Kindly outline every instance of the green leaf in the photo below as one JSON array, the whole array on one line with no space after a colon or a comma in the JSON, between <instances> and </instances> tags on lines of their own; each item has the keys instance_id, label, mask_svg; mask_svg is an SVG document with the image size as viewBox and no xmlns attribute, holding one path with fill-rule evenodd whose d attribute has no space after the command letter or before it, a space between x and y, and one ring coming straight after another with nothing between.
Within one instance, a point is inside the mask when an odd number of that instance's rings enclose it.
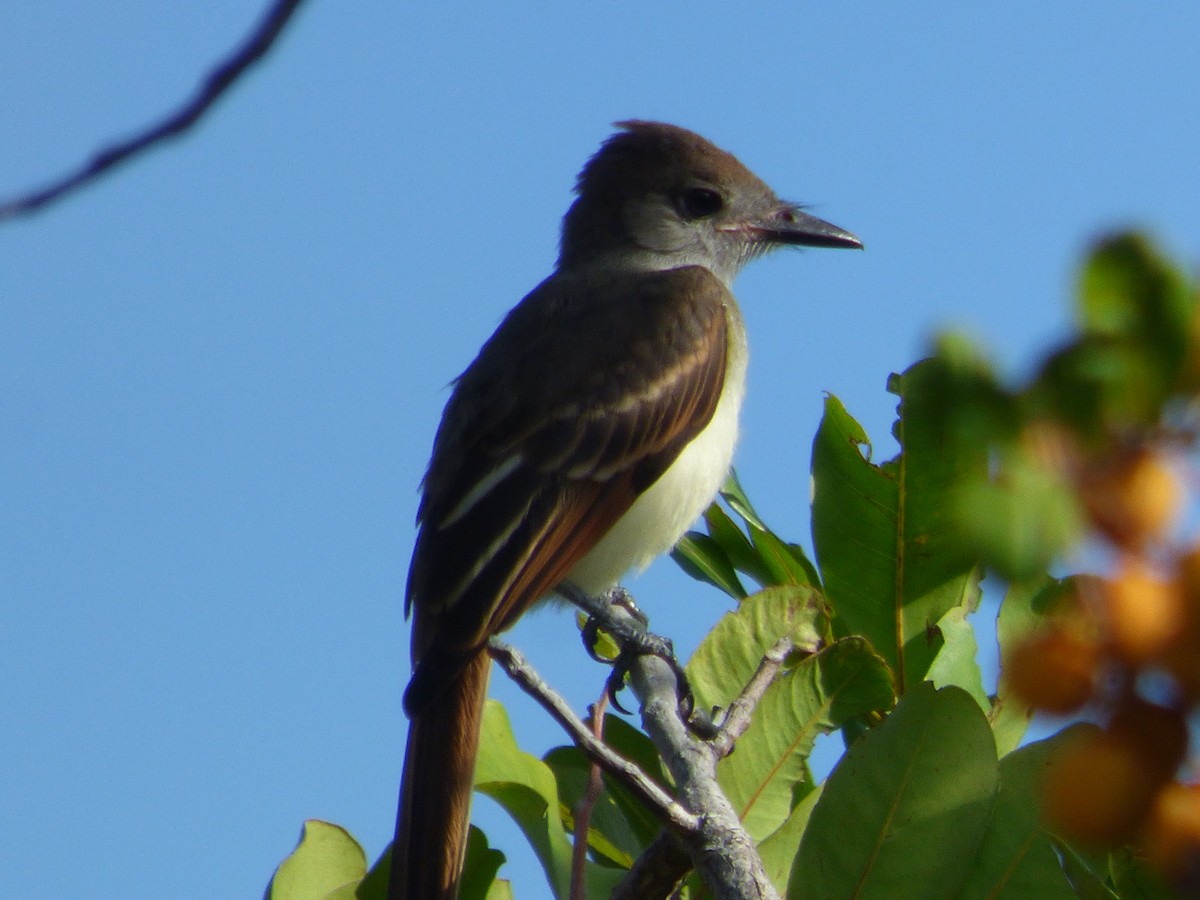
<instances>
[{"instance_id":1,"label":"green leaf","mask_svg":"<svg viewBox=\"0 0 1200 900\"><path fill-rule=\"evenodd\" d=\"M839 727L847 718L890 707L895 698L889 669L864 640L855 638L839 642L813 655L793 654L759 703L748 731L740 739L735 753L718 764L718 776L733 806L739 810L752 835L761 838L775 830L791 813L797 784L809 778L806 760L817 733ZM739 695L760 666L763 656L782 636L790 636L801 647L817 648L827 627L819 593L810 587L782 586L759 591L722 618L697 649L686 670L698 705L701 710L724 709Z\"/></svg>"},{"instance_id":2,"label":"green leaf","mask_svg":"<svg viewBox=\"0 0 1200 900\"><path fill-rule=\"evenodd\" d=\"M925 361L894 380L890 390L901 395L900 418L895 428L902 454L880 467L870 462L868 436L836 398L829 396L813 450L813 536L825 591L835 615L835 633L865 635L896 673L900 690L921 680L942 645L936 624L952 607L975 607L979 594L975 559L965 551L950 510L949 496L958 484L981 477L986 470L984 447L957 446L949 453L932 411L939 401L932 390L937 362Z\"/></svg>"},{"instance_id":3,"label":"green leaf","mask_svg":"<svg viewBox=\"0 0 1200 900\"><path fill-rule=\"evenodd\" d=\"M760 558L758 552L746 534L725 512L718 502L714 502L705 513L704 519L710 535L723 549L734 568L743 572L753 579L761 586L767 586L773 583L769 571Z\"/></svg>"},{"instance_id":4,"label":"green leaf","mask_svg":"<svg viewBox=\"0 0 1200 900\"><path fill-rule=\"evenodd\" d=\"M488 900L493 894L493 887L497 882L496 875L507 858L502 852L489 846L486 834L472 824L469 829L466 855L462 882L460 889L459 900Z\"/></svg>"},{"instance_id":5,"label":"green leaf","mask_svg":"<svg viewBox=\"0 0 1200 900\"><path fill-rule=\"evenodd\" d=\"M766 652L785 636L791 636L796 645L814 650L820 645L827 629L826 613L819 592L808 586L780 586L765 589L747 598L736 609L726 613L704 639L687 665L687 674L699 709L725 708L738 696L757 670Z\"/></svg>"},{"instance_id":6,"label":"green leaf","mask_svg":"<svg viewBox=\"0 0 1200 900\"><path fill-rule=\"evenodd\" d=\"M1098 334L1086 334L1050 355L1026 396L1031 410L1048 413L1068 424L1080 435L1103 441L1108 434L1134 426L1148 426L1156 420L1165 397L1165 390L1157 364L1142 348L1133 343Z\"/></svg>"},{"instance_id":7,"label":"green leaf","mask_svg":"<svg viewBox=\"0 0 1200 900\"><path fill-rule=\"evenodd\" d=\"M671 557L684 572L699 581L711 584L738 600L746 596L746 590L740 581L726 551L711 536L695 531L688 531L671 552Z\"/></svg>"},{"instance_id":8,"label":"green leaf","mask_svg":"<svg viewBox=\"0 0 1200 900\"><path fill-rule=\"evenodd\" d=\"M358 900L386 900L391 864L392 845L390 842L384 851L358 886L353 896Z\"/></svg>"},{"instance_id":9,"label":"green leaf","mask_svg":"<svg viewBox=\"0 0 1200 900\"><path fill-rule=\"evenodd\" d=\"M602 771L603 789L593 808L588 835L589 845L593 851L627 869L661 831L661 821L618 779ZM553 748L543 759L554 773L559 787L562 815L568 829L574 833L577 806L586 789L591 770L591 762L576 746ZM663 776L661 759L654 745L646 735L618 717L609 715L604 720L603 740L613 751L634 764L666 790L670 790Z\"/></svg>"},{"instance_id":10,"label":"green leaf","mask_svg":"<svg viewBox=\"0 0 1200 900\"><path fill-rule=\"evenodd\" d=\"M1007 580L1026 580L1044 575L1053 560L1066 552L1084 533L1084 520L1075 491L1062 474L1032 464L1019 453L1002 454L1002 463L994 478L981 477L960 483L949 497L953 519L963 546Z\"/></svg>"},{"instance_id":11,"label":"green leaf","mask_svg":"<svg viewBox=\"0 0 1200 900\"><path fill-rule=\"evenodd\" d=\"M767 528L754 511L732 472L721 496L744 521L746 532L715 501L704 514L708 535L690 531L673 553L674 559L687 573L700 580L711 583L740 600L747 595L737 573L742 572L763 587L783 584L820 585L816 568L799 545L784 541Z\"/></svg>"},{"instance_id":12,"label":"green leaf","mask_svg":"<svg viewBox=\"0 0 1200 900\"><path fill-rule=\"evenodd\" d=\"M647 735L619 717L610 715L605 717L603 739L608 746L627 760L635 764L649 777L670 793L671 789L664 773L662 761L657 749ZM642 848L649 845L661 829L661 823L619 780L605 773L604 777L606 788L620 809Z\"/></svg>"},{"instance_id":13,"label":"green leaf","mask_svg":"<svg viewBox=\"0 0 1200 900\"><path fill-rule=\"evenodd\" d=\"M1196 302L1186 278L1178 272L1141 236L1126 233L1106 240L1097 247L1085 265L1080 278L1078 310L1083 334L1051 355L1028 394L1031 407L1046 410L1072 426L1082 436L1103 441L1116 430L1156 424L1172 391L1193 391L1196 386L1195 360L1190 357Z\"/></svg>"},{"instance_id":14,"label":"green leaf","mask_svg":"<svg viewBox=\"0 0 1200 900\"><path fill-rule=\"evenodd\" d=\"M1046 764L1056 748L1074 737L1069 729L1048 739L1031 744L1003 758L1000 763L1000 788L982 845L969 869L969 876L960 896L961 900L1024 900L1035 897L1043 900L1071 900L1076 896L1059 861L1052 838L1042 827L1039 820L1039 792Z\"/></svg>"},{"instance_id":15,"label":"green leaf","mask_svg":"<svg viewBox=\"0 0 1200 900\"><path fill-rule=\"evenodd\" d=\"M1139 343L1157 363L1165 390L1174 385L1187 356L1194 304L1185 278L1140 234L1120 234L1104 240L1096 247L1081 273L1078 300L1079 317L1084 331Z\"/></svg>"},{"instance_id":16,"label":"green leaf","mask_svg":"<svg viewBox=\"0 0 1200 900\"><path fill-rule=\"evenodd\" d=\"M808 584L819 587L820 580L815 566L799 545L782 541L763 521L751 504L736 475L732 469L720 493L721 498L745 521L753 542L755 559L766 565L767 569L756 574L755 563L748 560L745 567L738 566L765 587L774 584ZM763 556L764 552L774 557L775 564ZM783 574L771 579L771 571Z\"/></svg>"},{"instance_id":17,"label":"green leaf","mask_svg":"<svg viewBox=\"0 0 1200 900\"><path fill-rule=\"evenodd\" d=\"M739 481L735 470L731 470L725 482L720 491L720 496L730 507L736 513L748 523L763 531L769 530L754 509Z\"/></svg>"},{"instance_id":18,"label":"green leaf","mask_svg":"<svg viewBox=\"0 0 1200 900\"><path fill-rule=\"evenodd\" d=\"M785 542L768 530L761 529L751 524L750 528L752 541L759 558L765 566L770 579L769 584L819 585L815 570L799 546Z\"/></svg>"},{"instance_id":19,"label":"green leaf","mask_svg":"<svg viewBox=\"0 0 1200 900\"><path fill-rule=\"evenodd\" d=\"M927 677L937 688L955 685L967 691L987 714L991 710L991 701L983 687L982 674L976 659L978 648L973 627L967 620L967 610L963 607L955 607L947 612L937 624L943 639L943 645L928 670Z\"/></svg>"},{"instance_id":20,"label":"green leaf","mask_svg":"<svg viewBox=\"0 0 1200 900\"><path fill-rule=\"evenodd\" d=\"M1108 887L1103 876L1097 872L1093 866L1072 848L1061 841L1055 840L1054 845L1062 861L1063 868L1074 889L1076 896L1084 900L1118 900L1118 895Z\"/></svg>"},{"instance_id":21,"label":"green leaf","mask_svg":"<svg viewBox=\"0 0 1200 900\"><path fill-rule=\"evenodd\" d=\"M758 852L768 876L782 896L786 895L793 864L812 812L821 795L822 787L818 786L807 794L793 809L784 823L774 832L758 844Z\"/></svg>"},{"instance_id":22,"label":"green leaf","mask_svg":"<svg viewBox=\"0 0 1200 900\"><path fill-rule=\"evenodd\" d=\"M807 825L789 884L788 900L825 900L850 896L859 899L919 896L924 900L955 897L969 874L961 861L973 858L986 831L999 785L999 768L990 729L976 702L964 691L953 687L937 690L927 682L911 688L884 723L854 743L832 773Z\"/></svg>"},{"instance_id":23,"label":"green leaf","mask_svg":"<svg viewBox=\"0 0 1200 900\"><path fill-rule=\"evenodd\" d=\"M1046 575L1028 581L1011 583L1008 587L997 617L997 635L1001 665L1018 642L1032 633L1063 597L1072 592L1070 580L1055 579ZM1024 702L1010 693L1005 680L1001 679L989 714L999 753L1003 756L1018 746L1033 717L1033 710Z\"/></svg>"},{"instance_id":24,"label":"green leaf","mask_svg":"<svg viewBox=\"0 0 1200 900\"><path fill-rule=\"evenodd\" d=\"M367 872L366 856L360 845L344 828L328 822L312 819L304 823L300 840L295 850L279 866L273 876L267 890L268 900L322 900L335 897L335 892L342 891L341 896L353 898L355 888L363 879Z\"/></svg>"},{"instance_id":25,"label":"green leaf","mask_svg":"<svg viewBox=\"0 0 1200 900\"><path fill-rule=\"evenodd\" d=\"M717 772L720 785L752 837L759 841L779 829L791 815L798 785L812 781L807 762L818 734L832 732L852 717L889 710L894 701L892 682L886 666L862 638L846 638L799 662L794 668L782 671L757 704L750 726L737 742L736 752L718 762Z\"/></svg>"},{"instance_id":26,"label":"green leaf","mask_svg":"<svg viewBox=\"0 0 1200 900\"><path fill-rule=\"evenodd\" d=\"M1045 621L1048 615L1054 612L1063 601L1075 594L1073 578L1059 579L1044 575L1026 582L1010 583L997 615L997 637L1003 656L1019 641L1027 637Z\"/></svg>"},{"instance_id":27,"label":"green leaf","mask_svg":"<svg viewBox=\"0 0 1200 900\"><path fill-rule=\"evenodd\" d=\"M1144 861L1137 858L1129 848L1112 852L1110 860L1110 868L1114 885L1119 896L1124 900L1179 900L1186 895L1171 888L1156 872L1152 871Z\"/></svg>"},{"instance_id":28,"label":"green leaf","mask_svg":"<svg viewBox=\"0 0 1200 900\"><path fill-rule=\"evenodd\" d=\"M599 793L591 807L587 837L589 848L595 853L619 866L629 868L648 842L634 831L611 791L607 780L602 780L604 787ZM562 817L566 827L574 834L576 829L575 817L592 775L591 761L576 747L555 747L542 758L554 774L560 792Z\"/></svg>"},{"instance_id":29,"label":"green leaf","mask_svg":"<svg viewBox=\"0 0 1200 900\"><path fill-rule=\"evenodd\" d=\"M935 341L935 356L926 375L930 391L940 400L935 406L927 408L931 426L942 432L946 440L946 452L958 452L959 448L1009 442L1018 434L1021 420L1020 406L1016 398L1000 384L983 349L962 333L947 332L938 336Z\"/></svg>"},{"instance_id":30,"label":"green leaf","mask_svg":"<svg viewBox=\"0 0 1200 900\"><path fill-rule=\"evenodd\" d=\"M493 798L508 812L525 835L542 865L555 896L564 900L569 895L572 852L571 843L563 826L558 788L552 771L545 763L520 749L515 742L505 711L497 701L489 700L485 708L475 780L475 789ZM585 872L588 896L606 896L620 879L622 872L588 863Z\"/></svg>"}]
</instances>

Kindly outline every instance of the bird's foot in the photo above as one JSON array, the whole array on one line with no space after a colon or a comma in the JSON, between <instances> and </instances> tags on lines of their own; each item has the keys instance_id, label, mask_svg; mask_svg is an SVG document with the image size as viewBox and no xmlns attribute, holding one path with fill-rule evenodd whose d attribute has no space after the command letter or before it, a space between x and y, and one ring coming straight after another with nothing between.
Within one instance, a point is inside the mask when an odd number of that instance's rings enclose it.
<instances>
[{"instance_id":1,"label":"bird's foot","mask_svg":"<svg viewBox=\"0 0 1200 900\"><path fill-rule=\"evenodd\" d=\"M581 607L588 616L582 635L587 652L595 659L612 665L612 671L606 682L607 692L614 708L623 713L630 714L619 702L618 694L625 685L627 673L639 656L652 655L666 663L676 678L681 717L700 735L712 729L711 722L695 710L694 699L684 668L677 658L670 639L646 631L649 618L637 607L632 595L619 585L596 597L586 596L571 586L561 589L567 598ZM615 659L597 652L596 647L602 631L613 635L620 647ZM614 611L614 607L626 614Z\"/></svg>"}]
</instances>

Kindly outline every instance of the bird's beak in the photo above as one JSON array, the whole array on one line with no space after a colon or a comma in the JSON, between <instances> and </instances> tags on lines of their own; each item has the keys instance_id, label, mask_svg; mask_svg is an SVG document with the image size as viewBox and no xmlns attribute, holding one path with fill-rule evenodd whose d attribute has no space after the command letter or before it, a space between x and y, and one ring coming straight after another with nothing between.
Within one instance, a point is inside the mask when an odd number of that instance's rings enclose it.
<instances>
[{"instance_id":1,"label":"bird's beak","mask_svg":"<svg viewBox=\"0 0 1200 900\"><path fill-rule=\"evenodd\" d=\"M767 218L754 224L753 229L760 240L785 245L863 249L863 244L855 235L819 218L806 213L794 205L788 204L781 206Z\"/></svg>"}]
</instances>

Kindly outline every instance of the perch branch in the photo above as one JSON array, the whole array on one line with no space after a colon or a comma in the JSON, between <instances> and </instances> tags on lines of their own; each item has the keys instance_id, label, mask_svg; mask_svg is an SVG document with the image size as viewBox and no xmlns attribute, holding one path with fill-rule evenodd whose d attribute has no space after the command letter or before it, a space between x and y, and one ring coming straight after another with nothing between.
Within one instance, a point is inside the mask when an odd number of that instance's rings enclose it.
<instances>
[{"instance_id":1,"label":"perch branch","mask_svg":"<svg viewBox=\"0 0 1200 900\"><path fill-rule=\"evenodd\" d=\"M617 754L595 737L587 725L580 720L563 698L547 685L519 652L496 638L491 638L488 644L489 654L519 686L547 710L550 714L570 735L579 748L603 768L618 777L670 826L686 831L695 830L698 826L697 817L684 808L636 766Z\"/></svg>"}]
</instances>

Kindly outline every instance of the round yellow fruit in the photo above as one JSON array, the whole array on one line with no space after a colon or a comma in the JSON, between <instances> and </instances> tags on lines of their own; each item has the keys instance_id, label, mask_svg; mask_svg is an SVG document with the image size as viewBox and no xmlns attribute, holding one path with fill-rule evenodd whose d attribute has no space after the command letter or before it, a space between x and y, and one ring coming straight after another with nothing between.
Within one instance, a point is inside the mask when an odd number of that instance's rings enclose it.
<instances>
[{"instance_id":1,"label":"round yellow fruit","mask_svg":"<svg viewBox=\"0 0 1200 900\"><path fill-rule=\"evenodd\" d=\"M1103 531L1119 543L1130 546L1140 546L1147 541L1164 535L1174 526L1182 505L1183 489L1172 469L1158 456L1146 450L1131 455L1117 464L1096 469L1084 477L1081 489L1084 502L1095 524Z\"/></svg>"},{"instance_id":2,"label":"round yellow fruit","mask_svg":"<svg viewBox=\"0 0 1200 900\"><path fill-rule=\"evenodd\" d=\"M1131 559L1125 561L1114 576L1106 582L1101 594L1110 643L1115 654L1126 663L1136 666L1162 659L1184 631L1186 618L1182 595L1174 583L1162 580L1141 560Z\"/></svg>"},{"instance_id":3,"label":"round yellow fruit","mask_svg":"<svg viewBox=\"0 0 1200 900\"><path fill-rule=\"evenodd\" d=\"M1042 792L1043 816L1048 828L1069 841L1076 841L1089 848L1111 847L1131 839L1146 820L1155 798L1157 783L1146 771L1144 761L1128 742L1107 732L1095 731L1064 747L1048 764Z\"/></svg>"},{"instance_id":4,"label":"round yellow fruit","mask_svg":"<svg viewBox=\"0 0 1200 900\"><path fill-rule=\"evenodd\" d=\"M1153 703L1136 696L1121 699L1106 730L1115 737L1135 747L1147 768L1147 774L1161 783L1169 782L1187 755L1189 740L1188 726L1184 714L1178 710Z\"/></svg>"},{"instance_id":5,"label":"round yellow fruit","mask_svg":"<svg viewBox=\"0 0 1200 900\"><path fill-rule=\"evenodd\" d=\"M1016 696L1034 708L1056 714L1067 714L1083 706L1092 697L1100 651L1094 641L1090 641L1068 627L1056 626L1033 635L1017 644L1007 656L1003 669L1004 682Z\"/></svg>"},{"instance_id":6,"label":"round yellow fruit","mask_svg":"<svg viewBox=\"0 0 1200 900\"><path fill-rule=\"evenodd\" d=\"M1200 786L1194 784L1188 785L1172 782L1164 787L1155 800L1142 843L1143 852L1158 868L1170 874L1177 874L1193 866L1200 855Z\"/></svg>"}]
</instances>

